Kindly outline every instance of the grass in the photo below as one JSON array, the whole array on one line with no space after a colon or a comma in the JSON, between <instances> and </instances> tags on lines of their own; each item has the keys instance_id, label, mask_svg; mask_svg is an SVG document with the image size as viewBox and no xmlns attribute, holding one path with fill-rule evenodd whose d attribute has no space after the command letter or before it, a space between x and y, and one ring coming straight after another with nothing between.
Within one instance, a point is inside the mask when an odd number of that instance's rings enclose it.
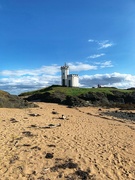
<instances>
[{"instance_id":1,"label":"grass","mask_svg":"<svg viewBox=\"0 0 135 180\"><path fill-rule=\"evenodd\" d=\"M35 94L42 94L47 92L52 93L58 93L56 92L71 96L78 96L82 94L85 94L90 92L93 93L98 93L96 92L108 94L113 94L113 91L116 91L126 93L131 93L135 90L133 90L117 89L112 87L108 87L96 88L84 88L68 87L64 87L57 85L54 85L41 89L35 91L27 92L20 94L20 96L27 96Z\"/></svg>"}]
</instances>

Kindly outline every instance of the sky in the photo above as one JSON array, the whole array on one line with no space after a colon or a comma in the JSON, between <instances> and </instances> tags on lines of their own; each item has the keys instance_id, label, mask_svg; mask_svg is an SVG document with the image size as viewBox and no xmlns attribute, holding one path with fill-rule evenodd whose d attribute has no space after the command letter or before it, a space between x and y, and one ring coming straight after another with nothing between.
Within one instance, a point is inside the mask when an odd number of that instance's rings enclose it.
<instances>
[{"instance_id":1,"label":"sky","mask_svg":"<svg viewBox=\"0 0 135 180\"><path fill-rule=\"evenodd\" d=\"M79 74L79 87L96 87L99 83L101 86L114 87L125 89L126 88L135 87L135 15L135 0L115 0L111 1L105 0L18 0L0 0L0 89L16 95L25 92L40 89L55 84L61 85L61 72L60 67L67 63L70 69L70 74Z\"/></svg>"}]
</instances>

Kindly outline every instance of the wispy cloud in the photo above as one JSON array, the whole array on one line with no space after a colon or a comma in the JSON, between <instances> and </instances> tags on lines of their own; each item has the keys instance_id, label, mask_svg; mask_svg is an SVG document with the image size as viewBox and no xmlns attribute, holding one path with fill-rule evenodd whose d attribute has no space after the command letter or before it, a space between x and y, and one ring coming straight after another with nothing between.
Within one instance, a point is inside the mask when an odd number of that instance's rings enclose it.
<instances>
[{"instance_id":1,"label":"wispy cloud","mask_svg":"<svg viewBox=\"0 0 135 180\"><path fill-rule=\"evenodd\" d=\"M102 63L100 63L100 67L103 68L113 67L113 65L111 61L106 61Z\"/></svg>"},{"instance_id":2,"label":"wispy cloud","mask_svg":"<svg viewBox=\"0 0 135 180\"><path fill-rule=\"evenodd\" d=\"M99 48L99 49L103 49L113 46L113 43L109 42L109 40L104 40L106 41L98 42Z\"/></svg>"},{"instance_id":3,"label":"wispy cloud","mask_svg":"<svg viewBox=\"0 0 135 180\"><path fill-rule=\"evenodd\" d=\"M114 64L113 66L112 61L108 60L110 61L106 61L102 62L103 61L98 62L94 62L94 64L99 68L97 69L106 68L114 67Z\"/></svg>"},{"instance_id":4,"label":"wispy cloud","mask_svg":"<svg viewBox=\"0 0 135 180\"><path fill-rule=\"evenodd\" d=\"M73 71L82 71L95 70L97 69L97 66L84 63L80 62L75 62L77 63L68 63L69 67L70 65L70 70Z\"/></svg>"},{"instance_id":5,"label":"wispy cloud","mask_svg":"<svg viewBox=\"0 0 135 180\"><path fill-rule=\"evenodd\" d=\"M92 42L90 43L94 42L98 44L99 48L97 49L105 49L114 45L114 43L113 43L108 40L99 41L97 40L89 39L88 42Z\"/></svg>"},{"instance_id":6,"label":"wispy cloud","mask_svg":"<svg viewBox=\"0 0 135 180\"><path fill-rule=\"evenodd\" d=\"M60 70L60 66L56 65L51 65L53 66L44 66L38 69L31 69L15 70L4 70L0 72L0 75L5 76L34 76L39 75L37 76L44 74L54 75L55 74L59 72Z\"/></svg>"},{"instance_id":7,"label":"wispy cloud","mask_svg":"<svg viewBox=\"0 0 135 180\"><path fill-rule=\"evenodd\" d=\"M88 42L94 42L96 40L90 39L89 38Z\"/></svg>"},{"instance_id":8,"label":"wispy cloud","mask_svg":"<svg viewBox=\"0 0 135 180\"><path fill-rule=\"evenodd\" d=\"M93 59L98 58L105 55L106 54L103 53L99 54L95 54L87 57L87 59Z\"/></svg>"}]
</instances>

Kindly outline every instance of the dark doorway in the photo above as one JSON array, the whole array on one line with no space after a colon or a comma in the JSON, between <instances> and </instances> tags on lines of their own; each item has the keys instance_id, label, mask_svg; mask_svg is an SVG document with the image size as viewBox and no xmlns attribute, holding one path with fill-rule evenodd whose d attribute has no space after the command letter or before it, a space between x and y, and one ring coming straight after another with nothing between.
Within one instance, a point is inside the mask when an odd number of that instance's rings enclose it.
<instances>
[{"instance_id":1,"label":"dark doorway","mask_svg":"<svg viewBox=\"0 0 135 180\"><path fill-rule=\"evenodd\" d=\"M69 80L69 87L71 87L71 80Z\"/></svg>"},{"instance_id":2,"label":"dark doorway","mask_svg":"<svg viewBox=\"0 0 135 180\"><path fill-rule=\"evenodd\" d=\"M62 79L62 86L65 86L65 79Z\"/></svg>"}]
</instances>

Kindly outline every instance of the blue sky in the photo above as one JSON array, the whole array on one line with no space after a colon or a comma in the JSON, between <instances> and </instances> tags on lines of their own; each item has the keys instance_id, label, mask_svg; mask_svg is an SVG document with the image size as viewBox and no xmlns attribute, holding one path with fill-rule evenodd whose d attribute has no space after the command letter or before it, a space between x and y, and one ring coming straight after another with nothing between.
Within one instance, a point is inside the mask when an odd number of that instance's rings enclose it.
<instances>
[{"instance_id":1,"label":"blue sky","mask_svg":"<svg viewBox=\"0 0 135 180\"><path fill-rule=\"evenodd\" d=\"M98 83L104 86L114 86L120 88L124 88L135 87L135 36L135 0L114 0L112 1L104 0L36 0L0 0L0 89L8 92L12 94L18 94L22 92L38 89L55 84L61 84L60 71L60 67L66 62L70 68L70 73L75 73L79 74L79 79L80 87L96 87Z\"/></svg>"}]
</instances>

